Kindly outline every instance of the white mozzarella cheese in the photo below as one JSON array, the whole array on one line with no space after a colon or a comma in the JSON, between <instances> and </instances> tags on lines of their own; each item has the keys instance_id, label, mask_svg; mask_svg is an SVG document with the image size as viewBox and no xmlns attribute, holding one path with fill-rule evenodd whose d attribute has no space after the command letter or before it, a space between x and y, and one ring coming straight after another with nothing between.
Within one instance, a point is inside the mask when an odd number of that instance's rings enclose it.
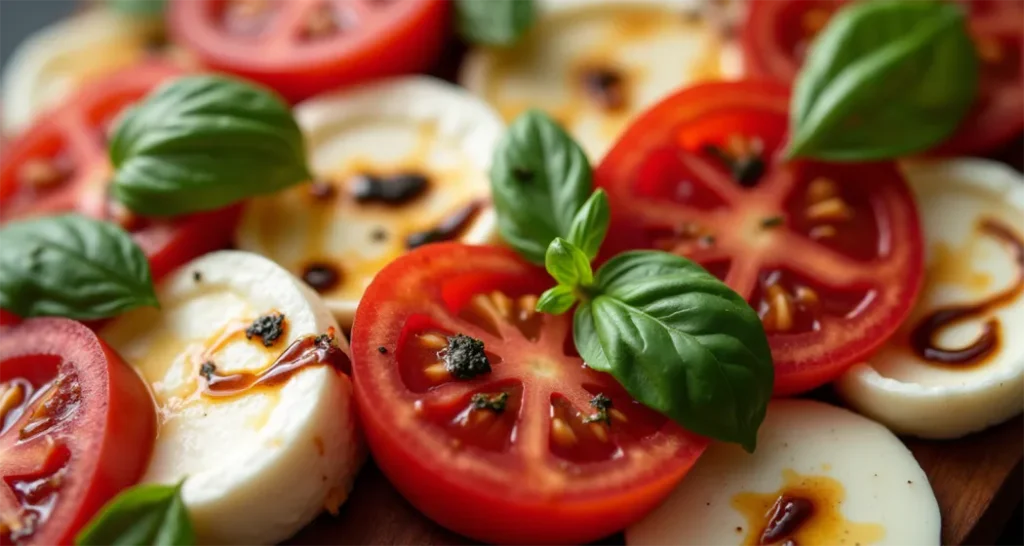
<instances>
[{"instance_id":1,"label":"white mozzarella cheese","mask_svg":"<svg viewBox=\"0 0 1024 546\"><path fill-rule=\"evenodd\" d=\"M160 421L153 457L142 481L169 484L185 479L182 496L202 543L268 544L288 538L326 508L334 511L347 496L364 451L356 431L350 378L329 365L307 364L277 383L259 385L225 397L210 396L209 372L221 376L266 373L285 349L298 339L334 330L338 347L347 354L348 346L329 310L312 291L279 266L260 256L238 251L221 251L201 257L174 272L157 287L161 308L132 311L104 328L101 336L136 368L152 389ZM268 348L258 335L248 339L244 328L257 318L272 313L284 314L284 333ZM203 369L207 361L216 367Z\"/></svg>"},{"instance_id":2,"label":"white mozzarella cheese","mask_svg":"<svg viewBox=\"0 0 1024 546\"><path fill-rule=\"evenodd\" d=\"M827 545L938 545L940 540L940 513L928 479L908 449L885 427L842 408L810 400L779 400L771 402L766 419L759 430L756 451L750 455L734 444L713 443L666 501L641 521L626 530L626 545L699 545L784 544L787 539L804 546ZM759 541L768 528L787 530L776 517L779 508L793 520L806 519L770 540Z\"/></svg>"},{"instance_id":3,"label":"white mozzarella cheese","mask_svg":"<svg viewBox=\"0 0 1024 546\"><path fill-rule=\"evenodd\" d=\"M162 32L160 23L156 21L125 16L99 6L53 24L33 34L13 52L2 74L3 132L10 136L26 128L41 113L57 105L85 81L133 64L147 55L147 45L160 38Z\"/></svg>"},{"instance_id":4,"label":"white mozzarella cheese","mask_svg":"<svg viewBox=\"0 0 1024 546\"><path fill-rule=\"evenodd\" d=\"M530 107L546 110L569 131L597 163L635 116L672 92L695 82L738 77L741 71L740 53L730 30L737 22L740 2L713 2L698 0L542 0L537 3L538 22L517 46L509 48L476 48L467 55L459 76L460 83L495 106L508 122Z\"/></svg>"},{"instance_id":5,"label":"white mozzarella cheese","mask_svg":"<svg viewBox=\"0 0 1024 546\"><path fill-rule=\"evenodd\" d=\"M349 326L361 295L377 272L409 248L408 239L448 223L460 224L449 236L467 243L489 243L495 238L494 213L489 207L488 167L505 125L488 105L455 86L423 75L374 83L306 101L296 108L296 116L305 133L315 181L268 197L253 200L247 207L235 237L240 248L268 256L314 287L344 326ZM395 183L393 177L409 173L421 175L426 183L402 204L355 198L368 175L387 185Z\"/></svg>"},{"instance_id":6,"label":"white mozzarella cheese","mask_svg":"<svg viewBox=\"0 0 1024 546\"><path fill-rule=\"evenodd\" d=\"M1004 165L981 159L961 159L905 164L904 171L916 196L927 246L925 286L913 312L900 330L867 362L852 367L837 383L837 389L849 404L899 433L934 438L956 438L1009 419L1024 410L1024 337L1018 334L1024 331L1024 248L1014 248L1011 241L1003 240L983 227L987 221L1003 227L1018 244L1024 244L1024 176ZM997 340L991 350L971 363L946 364L920 356L912 340L915 330L930 316L940 310L979 303L1002 293L1003 301L934 332L932 348L958 350L977 345L988 322L992 321Z\"/></svg>"}]
</instances>

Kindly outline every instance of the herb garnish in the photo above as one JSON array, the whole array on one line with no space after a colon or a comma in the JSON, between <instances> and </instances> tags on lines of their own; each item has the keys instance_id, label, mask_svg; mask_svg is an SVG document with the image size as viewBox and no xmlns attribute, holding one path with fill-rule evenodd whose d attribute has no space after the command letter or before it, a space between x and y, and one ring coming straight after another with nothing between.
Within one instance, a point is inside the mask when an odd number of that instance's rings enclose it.
<instances>
[{"instance_id":1,"label":"herb garnish","mask_svg":"<svg viewBox=\"0 0 1024 546\"><path fill-rule=\"evenodd\" d=\"M513 46L533 23L535 18L535 7L532 0L454 0L455 26L459 34L470 43L492 46Z\"/></svg>"},{"instance_id":2,"label":"herb garnish","mask_svg":"<svg viewBox=\"0 0 1024 546\"><path fill-rule=\"evenodd\" d=\"M156 546L171 546L196 544L196 540L192 524L181 496L182 481L173 486L149 484L135 486L122 492L104 506L75 538L75 544L80 546L102 544L146 544Z\"/></svg>"},{"instance_id":3,"label":"herb garnish","mask_svg":"<svg viewBox=\"0 0 1024 546\"><path fill-rule=\"evenodd\" d=\"M596 412L587 417L583 421L584 423L603 422L609 425L611 424L611 418L608 410L612 407L612 400L602 393L599 393L590 400L590 405L596 409Z\"/></svg>"},{"instance_id":4,"label":"herb garnish","mask_svg":"<svg viewBox=\"0 0 1024 546\"><path fill-rule=\"evenodd\" d=\"M501 413L505 410L509 395L506 391L495 394L477 393L472 396L471 400L471 404L475 410L489 410L496 413Z\"/></svg>"},{"instance_id":5,"label":"herb garnish","mask_svg":"<svg viewBox=\"0 0 1024 546\"><path fill-rule=\"evenodd\" d=\"M285 317L283 313L276 312L259 317L253 321L251 325L245 329L245 337L250 340L254 337L259 337L265 347L271 347L283 335L284 331Z\"/></svg>"},{"instance_id":6,"label":"herb garnish","mask_svg":"<svg viewBox=\"0 0 1024 546\"><path fill-rule=\"evenodd\" d=\"M439 354L443 361L446 371L454 377L461 380L471 379L477 376L490 373L491 369L489 360L484 350L484 345L482 341L460 333L448 338L448 344Z\"/></svg>"}]
</instances>

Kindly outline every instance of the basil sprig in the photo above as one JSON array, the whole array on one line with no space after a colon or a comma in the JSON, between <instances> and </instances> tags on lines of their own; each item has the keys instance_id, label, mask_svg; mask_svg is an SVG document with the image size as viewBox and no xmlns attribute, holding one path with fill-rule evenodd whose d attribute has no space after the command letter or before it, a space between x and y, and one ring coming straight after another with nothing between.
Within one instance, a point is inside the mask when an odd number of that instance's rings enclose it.
<instances>
[{"instance_id":1,"label":"basil sprig","mask_svg":"<svg viewBox=\"0 0 1024 546\"><path fill-rule=\"evenodd\" d=\"M0 307L22 317L45 316L60 316L83 320L89 320L110 317L137 307L158 305L146 256L126 231L113 224L76 215L59 216L12 222L0 229Z\"/></svg>"},{"instance_id":2,"label":"basil sprig","mask_svg":"<svg viewBox=\"0 0 1024 546\"><path fill-rule=\"evenodd\" d=\"M309 179L303 136L287 104L271 91L237 79L214 75L198 75L179 78L159 88L138 105L132 108L119 120L110 144L110 157L116 169L112 186L115 197L135 212L149 216L169 216L220 208L248 197L274 192Z\"/></svg>"},{"instance_id":3,"label":"basil sprig","mask_svg":"<svg viewBox=\"0 0 1024 546\"><path fill-rule=\"evenodd\" d=\"M576 305L573 332L575 345L589 367L610 374L639 402L662 413L693 432L720 440L739 443L752 452L771 395L774 371L766 335L758 315L743 298L698 265L682 257L659 251L633 251L614 256L594 274L590 263L597 254L608 230L610 216L607 195L600 189L585 200L576 197L585 178L588 192L590 167L585 158L572 160L573 169L549 169L542 193L529 185L506 184L515 177L511 169L521 165L546 164L542 136L557 134L548 127L551 121L534 113L513 123L513 129L531 123L547 127L546 131L521 132L507 138L517 145L498 148L491 177L495 195L501 190L505 204L529 201L532 208L524 212L498 206L499 224L517 238L508 242L523 256L532 260L535 246L550 235L543 265L558 284L541 295L536 307L539 312L562 314ZM559 220L539 229L533 211L544 211ZM560 132L569 143L559 138L556 157L566 158L565 151L577 149L565 133ZM558 171L573 174L559 178Z\"/></svg>"},{"instance_id":4,"label":"basil sprig","mask_svg":"<svg viewBox=\"0 0 1024 546\"><path fill-rule=\"evenodd\" d=\"M464 39L475 44L491 46L510 46L516 43L532 25L535 19L535 8L533 0L455 0L455 25L458 32Z\"/></svg>"},{"instance_id":5,"label":"basil sprig","mask_svg":"<svg viewBox=\"0 0 1024 546\"><path fill-rule=\"evenodd\" d=\"M968 33L964 8L954 3L913 0L882 0L852 4L839 10L811 47L809 55L796 81L791 110L791 139L786 152L789 157L802 157L833 161L864 161L886 159L923 151L939 143L952 134L971 107L977 95L979 64L973 43Z\"/></svg>"},{"instance_id":6,"label":"basil sprig","mask_svg":"<svg viewBox=\"0 0 1024 546\"><path fill-rule=\"evenodd\" d=\"M108 2L113 9L126 15L143 18L156 18L162 15L166 6L166 0L108 0Z\"/></svg>"},{"instance_id":7,"label":"basil sprig","mask_svg":"<svg viewBox=\"0 0 1024 546\"><path fill-rule=\"evenodd\" d=\"M76 537L75 544L81 546L108 544L167 546L190 546L196 543L193 527L180 493L183 482L173 486L159 485L138 485L121 493L106 505L101 510Z\"/></svg>"}]
</instances>

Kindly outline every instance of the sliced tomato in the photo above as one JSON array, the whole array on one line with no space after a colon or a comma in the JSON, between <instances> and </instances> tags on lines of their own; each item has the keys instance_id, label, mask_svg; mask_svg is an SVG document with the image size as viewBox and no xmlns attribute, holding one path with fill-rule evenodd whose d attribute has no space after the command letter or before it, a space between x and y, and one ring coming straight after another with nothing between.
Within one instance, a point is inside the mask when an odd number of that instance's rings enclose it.
<instances>
[{"instance_id":1,"label":"sliced tomato","mask_svg":"<svg viewBox=\"0 0 1024 546\"><path fill-rule=\"evenodd\" d=\"M109 192L110 165L106 148L107 134L111 123L119 113L161 83L182 73L179 69L161 63L146 63L93 81L71 97L64 105L47 115L5 148L0 173L0 221L44 215L75 212L116 222L131 232L149 259L153 276L159 277L194 257L228 245L240 213L240 206L169 220L148 219L136 216L112 199Z\"/></svg>"},{"instance_id":2,"label":"sliced tomato","mask_svg":"<svg viewBox=\"0 0 1024 546\"><path fill-rule=\"evenodd\" d=\"M70 544L75 534L105 502L140 478L146 467L155 437L155 410L146 386L127 364L86 326L66 318L32 319L6 331L0 340L0 470L0 541L4 544Z\"/></svg>"},{"instance_id":3,"label":"sliced tomato","mask_svg":"<svg viewBox=\"0 0 1024 546\"><path fill-rule=\"evenodd\" d=\"M993 151L1024 132L1024 11L1024 2L1017 0L961 0L969 11L969 23L981 63L980 94L972 111L951 138L935 149L933 153L947 155L983 154ZM806 54L809 43L826 24L831 16L846 1L824 0L750 0L747 20L742 32L741 41L746 71L750 76L775 80L788 85L793 81Z\"/></svg>"},{"instance_id":4,"label":"sliced tomato","mask_svg":"<svg viewBox=\"0 0 1024 546\"><path fill-rule=\"evenodd\" d=\"M701 454L707 442L632 400L610 376L588 369L573 348L571 317L534 313L537 295L550 286L550 277L505 249L445 243L424 246L390 263L370 284L356 313L352 342L355 392L374 459L403 495L422 512L449 529L480 540L501 543L575 543L598 539L636 521L665 497ZM460 334L482 342L491 371L464 380L453 377L443 359L458 351ZM597 413L598 394L610 400L606 421L584 422ZM504 399L502 411L475 406L478 402Z\"/></svg>"},{"instance_id":5,"label":"sliced tomato","mask_svg":"<svg viewBox=\"0 0 1024 546\"><path fill-rule=\"evenodd\" d=\"M595 183L607 190L612 210L612 226L603 251L608 254L634 248L658 248L692 258L723 279L759 312L767 330L775 362L775 394L794 394L822 385L870 353L895 331L910 310L922 282L923 247L916 208L907 185L893 164L831 164L782 161L777 154L787 135L788 90L771 82L707 83L672 95L637 119L595 171Z\"/></svg>"},{"instance_id":6,"label":"sliced tomato","mask_svg":"<svg viewBox=\"0 0 1024 546\"><path fill-rule=\"evenodd\" d=\"M169 11L170 30L174 38L210 67L264 83L294 102L333 88L377 77L423 71L432 65L441 51L447 27L448 2L439 0L181 0L171 3Z\"/></svg>"}]
</instances>

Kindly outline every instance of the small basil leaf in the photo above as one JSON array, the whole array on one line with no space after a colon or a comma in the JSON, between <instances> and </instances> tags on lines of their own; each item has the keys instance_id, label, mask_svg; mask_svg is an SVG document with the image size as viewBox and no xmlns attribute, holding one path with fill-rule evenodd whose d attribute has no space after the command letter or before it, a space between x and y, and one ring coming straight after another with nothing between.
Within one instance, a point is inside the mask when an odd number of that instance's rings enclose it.
<instances>
[{"instance_id":1,"label":"small basil leaf","mask_svg":"<svg viewBox=\"0 0 1024 546\"><path fill-rule=\"evenodd\" d=\"M121 493L103 507L77 536L75 540L75 545L115 544L122 545L184 546L194 545L196 541L191 521L180 495L182 482L174 486L158 485L138 485Z\"/></svg>"},{"instance_id":2,"label":"small basil leaf","mask_svg":"<svg viewBox=\"0 0 1024 546\"><path fill-rule=\"evenodd\" d=\"M548 248L545 259L545 266L547 271L559 284L571 287L588 286L592 284L594 280L589 258L578 248L564 239L560 238L553 239Z\"/></svg>"},{"instance_id":3,"label":"small basil leaf","mask_svg":"<svg viewBox=\"0 0 1024 546\"><path fill-rule=\"evenodd\" d=\"M454 4L456 19L456 30L467 41L476 44L494 46L509 46L515 44L519 39L532 25L535 19L535 7L532 0L456 0Z\"/></svg>"},{"instance_id":4,"label":"small basil leaf","mask_svg":"<svg viewBox=\"0 0 1024 546\"><path fill-rule=\"evenodd\" d=\"M718 440L741 443L748 451L754 450L757 430L763 420L772 391L773 368L770 350L761 321L744 299L698 265L682 257L659 251L632 251L614 257L597 271L595 297L578 305L574 318L574 340L579 351L589 367L612 374L635 399L692 431Z\"/></svg>"},{"instance_id":5,"label":"small basil leaf","mask_svg":"<svg viewBox=\"0 0 1024 546\"><path fill-rule=\"evenodd\" d=\"M199 75L182 77L162 86L119 119L110 144L110 157L116 169L112 186L114 195L131 210L149 216L169 216L219 208L249 197L274 192L311 178L305 162L305 147L302 134L286 104L270 91L239 80L223 76Z\"/></svg>"},{"instance_id":6,"label":"small basil leaf","mask_svg":"<svg viewBox=\"0 0 1024 546\"><path fill-rule=\"evenodd\" d=\"M582 250L591 261L596 257L607 233L610 215L610 210L606 192L602 189L598 189L589 198L575 216L571 224L567 240Z\"/></svg>"},{"instance_id":7,"label":"small basil leaf","mask_svg":"<svg viewBox=\"0 0 1024 546\"><path fill-rule=\"evenodd\" d=\"M45 316L60 316L82 320L88 320L111 317L137 307L158 305L146 257L127 232L113 224L76 215L64 215L11 222L0 230L0 307L22 317Z\"/></svg>"},{"instance_id":8,"label":"small basil leaf","mask_svg":"<svg viewBox=\"0 0 1024 546\"><path fill-rule=\"evenodd\" d=\"M562 285L558 285L545 291L540 297L536 305L536 311L551 314L558 315L567 311L576 303L577 299L576 295L572 287Z\"/></svg>"},{"instance_id":9,"label":"small basil leaf","mask_svg":"<svg viewBox=\"0 0 1024 546\"><path fill-rule=\"evenodd\" d=\"M787 152L790 157L807 157L833 161L861 161L887 159L925 150L941 142L953 132L971 107L977 93L979 68L974 46L968 33L963 8L953 3L910 0L858 2L841 9L812 45L809 56L796 82L791 111L791 140Z\"/></svg>"},{"instance_id":10,"label":"small basil leaf","mask_svg":"<svg viewBox=\"0 0 1024 546\"><path fill-rule=\"evenodd\" d=\"M591 191L591 167L585 154L576 142L546 114L537 110L530 110L516 118L497 147L491 169L491 182L494 204L498 214L498 226L502 238L523 257L536 264L543 264L548 245L556 237L568 236L575 215L587 199Z\"/></svg>"},{"instance_id":11,"label":"small basil leaf","mask_svg":"<svg viewBox=\"0 0 1024 546\"><path fill-rule=\"evenodd\" d=\"M107 0L113 9L119 12L130 16L151 18L157 17L163 14L165 8L166 0Z\"/></svg>"}]
</instances>

